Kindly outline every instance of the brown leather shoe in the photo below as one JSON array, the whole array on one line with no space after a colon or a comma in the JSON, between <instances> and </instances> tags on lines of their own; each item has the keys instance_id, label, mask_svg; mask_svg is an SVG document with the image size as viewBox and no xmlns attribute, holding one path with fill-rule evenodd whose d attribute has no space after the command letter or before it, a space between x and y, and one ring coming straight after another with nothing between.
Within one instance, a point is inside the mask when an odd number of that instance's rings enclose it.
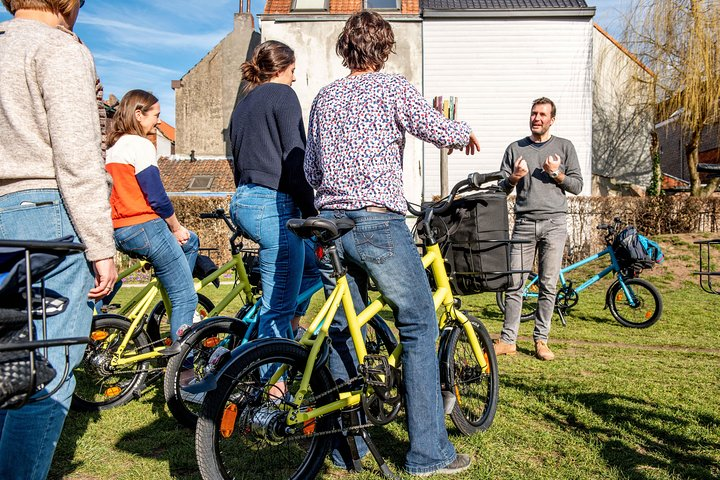
<instances>
[{"instance_id":1,"label":"brown leather shoe","mask_svg":"<svg viewBox=\"0 0 720 480\"><path fill-rule=\"evenodd\" d=\"M496 340L494 343L494 348L496 356L501 355L516 355L516 345L504 342L501 340Z\"/></svg>"},{"instance_id":2,"label":"brown leather shoe","mask_svg":"<svg viewBox=\"0 0 720 480\"><path fill-rule=\"evenodd\" d=\"M555 354L550 350L545 341L539 340L535 342L536 357L541 360L546 361L550 361L555 358Z\"/></svg>"}]
</instances>

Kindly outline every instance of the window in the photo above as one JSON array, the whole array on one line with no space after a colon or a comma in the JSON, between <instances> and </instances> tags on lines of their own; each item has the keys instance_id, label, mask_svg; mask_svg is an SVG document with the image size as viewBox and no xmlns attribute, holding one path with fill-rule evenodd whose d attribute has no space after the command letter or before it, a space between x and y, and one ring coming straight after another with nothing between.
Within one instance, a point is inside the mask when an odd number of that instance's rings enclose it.
<instances>
[{"instance_id":1,"label":"window","mask_svg":"<svg viewBox=\"0 0 720 480\"><path fill-rule=\"evenodd\" d=\"M209 190L213 183L215 177L206 175L193 176L187 189L188 190Z\"/></svg>"},{"instance_id":2,"label":"window","mask_svg":"<svg viewBox=\"0 0 720 480\"><path fill-rule=\"evenodd\" d=\"M328 11L328 0L293 0L292 11Z\"/></svg>"},{"instance_id":3,"label":"window","mask_svg":"<svg viewBox=\"0 0 720 480\"><path fill-rule=\"evenodd\" d=\"M379 10L400 10L400 4L399 0L364 0L364 4L366 9Z\"/></svg>"}]
</instances>

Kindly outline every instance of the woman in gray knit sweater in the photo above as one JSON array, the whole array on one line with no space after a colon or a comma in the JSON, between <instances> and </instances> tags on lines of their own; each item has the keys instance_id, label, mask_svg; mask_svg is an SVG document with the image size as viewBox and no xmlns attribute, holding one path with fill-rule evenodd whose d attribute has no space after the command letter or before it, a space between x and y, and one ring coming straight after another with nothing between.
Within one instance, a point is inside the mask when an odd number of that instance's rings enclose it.
<instances>
[{"instance_id":1,"label":"woman in gray knit sweater","mask_svg":"<svg viewBox=\"0 0 720 480\"><path fill-rule=\"evenodd\" d=\"M0 239L31 240L53 240L68 235L87 246L86 255L70 255L46 277L46 288L69 298L66 310L48 320L48 338L80 337L89 335L93 306L87 299L98 299L109 293L117 277L113 258L115 252L109 202L109 190L103 164L97 98L97 78L91 53L71 31L84 0L2 0L4 7L15 16L12 20L0 23L0 137ZM71 375L51 397L16 410L0 412L0 479L43 479L47 476L75 386L75 380ZM63 371L65 356L62 348L51 348L48 357L55 370ZM74 368L82 358L84 346L70 347L70 368ZM53 389L62 378L56 378L40 394Z\"/></svg>"}]
</instances>

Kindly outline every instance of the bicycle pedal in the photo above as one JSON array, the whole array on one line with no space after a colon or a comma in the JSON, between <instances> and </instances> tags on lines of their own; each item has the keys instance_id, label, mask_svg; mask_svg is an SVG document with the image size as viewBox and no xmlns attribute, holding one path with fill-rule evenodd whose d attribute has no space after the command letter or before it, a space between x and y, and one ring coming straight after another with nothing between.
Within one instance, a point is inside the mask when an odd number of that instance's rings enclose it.
<instances>
[{"instance_id":1,"label":"bicycle pedal","mask_svg":"<svg viewBox=\"0 0 720 480\"><path fill-rule=\"evenodd\" d=\"M380 387L387 387L392 383L393 370L385 356L380 355L366 354L363 364L359 366L359 371L363 376L366 384L371 386Z\"/></svg>"}]
</instances>

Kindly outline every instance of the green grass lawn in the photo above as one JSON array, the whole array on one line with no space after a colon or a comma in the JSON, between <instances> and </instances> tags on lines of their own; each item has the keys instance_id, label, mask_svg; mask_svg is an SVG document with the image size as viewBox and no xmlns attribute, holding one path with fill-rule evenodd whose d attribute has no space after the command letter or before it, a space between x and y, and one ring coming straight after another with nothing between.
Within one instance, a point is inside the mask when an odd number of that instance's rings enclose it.
<instances>
[{"instance_id":1,"label":"green grass lawn","mask_svg":"<svg viewBox=\"0 0 720 480\"><path fill-rule=\"evenodd\" d=\"M642 275L656 285L663 295L664 313L657 325L640 330L621 327L602 306L609 281L602 281L581 294L578 306L567 316L567 327L563 327L555 315L549 344L558 357L552 362L540 362L532 357L532 322L522 324L518 356L500 358L500 401L493 426L485 433L463 438L448 421L450 436L459 451L471 453L475 461L469 471L451 478L478 479L706 479L720 476L720 296L704 294L690 274L697 261L690 237L666 236L659 238L667 257L665 264ZM159 382L130 404L94 415L70 412L49 478L88 479L198 479L193 433L178 426L165 407ZM400 472L408 440L401 421L370 431L393 470ZM503 322L492 293L463 297L463 308L483 321L494 337L499 333ZM321 478L374 479L381 478L374 462L365 460L367 471L359 474L342 473L328 466ZM211 286L202 293L216 297Z\"/></svg>"}]
</instances>

